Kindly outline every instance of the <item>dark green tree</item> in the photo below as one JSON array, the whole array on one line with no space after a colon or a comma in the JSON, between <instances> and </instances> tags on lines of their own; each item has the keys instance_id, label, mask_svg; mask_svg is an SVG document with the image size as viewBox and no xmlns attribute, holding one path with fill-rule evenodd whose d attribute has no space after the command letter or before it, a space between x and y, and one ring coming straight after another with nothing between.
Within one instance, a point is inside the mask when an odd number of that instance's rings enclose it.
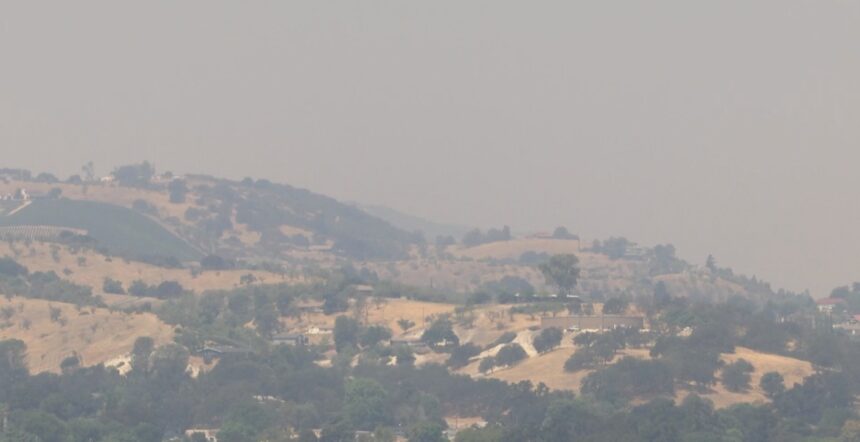
<instances>
[{"instance_id":1,"label":"dark green tree","mask_svg":"<svg viewBox=\"0 0 860 442\"><path fill-rule=\"evenodd\" d=\"M540 353L546 352L560 345L563 335L562 331L558 328L554 327L550 327L542 330L540 334L534 338L533 343L535 349Z\"/></svg>"},{"instance_id":2,"label":"dark green tree","mask_svg":"<svg viewBox=\"0 0 860 442\"><path fill-rule=\"evenodd\" d=\"M137 338L134 343L132 351L131 364L134 371L142 373L145 373L149 371L150 363L149 359L152 353L155 348L154 341L151 337L145 336Z\"/></svg>"},{"instance_id":3,"label":"dark green tree","mask_svg":"<svg viewBox=\"0 0 860 442\"><path fill-rule=\"evenodd\" d=\"M785 390L784 378L779 372L768 372L763 375L760 381L760 386L765 393L769 398L773 399L782 394Z\"/></svg>"},{"instance_id":4,"label":"dark green tree","mask_svg":"<svg viewBox=\"0 0 860 442\"><path fill-rule=\"evenodd\" d=\"M28 372L25 358L26 356L26 346L24 342L19 340L2 340L0 343L0 403L4 403L9 401L13 388L27 378Z\"/></svg>"},{"instance_id":5,"label":"dark green tree","mask_svg":"<svg viewBox=\"0 0 860 442\"><path fill-rule=\"evenodd\" d=\"M623 314L626 310L628 306L628 302L621 298L611 298L605 301L603 308L603 313L612 315Z\"/></svg>"},{"instance_id":6,"label":"dark green tree","mask_svg":"<svg viewBox=\"0 0 860 442\"><path fill-rule=\"evenodd\" d=\"M392 336L391 332L387 327L380 325L375 325L366 328L361 332L360 343L363 347L372 347L382 342L389 340Z\"/></svg>"},{"instance_id":7,"label":"dark green tree","mask_svg":"<svg viewBox=\"0 0 860 442\"><path fill-rule=\"evenodd\" d=\"M578 258L572 254L565 254L552 256L549 261L540 265L539 267L547 282L557 287L561 295L568 295L576 285L580 275L579 262Z\"/></svg>"},{"instance_id":8,"label":"dark green tree","mask_svg":"<svg viewBox=\"0 0 860 442\"><path fill-rule=\"evenodd\" d=\"M467 365L472 357L476 356L481 353L481 348L471 343L467 343L456 347L452 350L451 355L447 362L448 366L455 369L463 367Z\"/></svg>"},{"instance_id":9,"label":"dark green tree","mask_svg":"<svg viewBox=\"0 0 860 442\"><path fill-rule=\"evenodd\" d=\"M453 348L459 345L459 339L453 329L453 325L450 320L442 318L433 322L429 328L425 330L421 337L421 341L433 348L438 350L446 348Z\"/></svg>"},{"instance_id":10,"label":"dark green tree","mask_svg":"<svg viewBox=\"0 0 860 442\"><path fill-rule=\"evenodd\" d=\"M407 433L407 438L409 442L444 442L448 439L444 437L442 425L434 422L423 421L417 423L410 428Z\"/></svg>"},{"instance_id":11,"label":"dark green tree","mask_svg":"<svg viewBox=\"0 0 860 442\"><path fill-rule=\"evenodd\" d=\"M751 376L749 375L753 370L752 364L742 359L741 359L733 363L726 365L722 370L722 382L729 391L740 392L749 389Z\"/></svg>"},{"instance_id":12,"label":"dark green tree","mask_svg":"<svg viewBox=\"0 0 860 442\"><path fill-rule=\"evenodd\" d=\"M500 349L495 358L496 364L500 366L508 366L513 365L522 360L528 357L527 353L525 351L519 344L513 343L506 345Z\"/></svg>"},{"instance_id":13,"label":"dark green tree","mask_svg":"<svg viewBox=\"0 0 860 442\"><path fill-rule=\"evenodd\" d=\"M335 321L335 325L333 333L336 349L339 351L347 347L357 347L361 328L359 324L355 319L345 316L338 316Z\"/></svg>"},{"instance_id":14,"label":"dark green tree","mask_svg":"<svg viewBox=\"0 0 860 442\"><path fill-rule=\"evenodd\" d=\"M388 399L385 391L379 383L370 379L357 378L348 381L345 386L344 415L347 421L355 428L369 431L387 423L389 419Z\"/></svg>"}]
</instances>

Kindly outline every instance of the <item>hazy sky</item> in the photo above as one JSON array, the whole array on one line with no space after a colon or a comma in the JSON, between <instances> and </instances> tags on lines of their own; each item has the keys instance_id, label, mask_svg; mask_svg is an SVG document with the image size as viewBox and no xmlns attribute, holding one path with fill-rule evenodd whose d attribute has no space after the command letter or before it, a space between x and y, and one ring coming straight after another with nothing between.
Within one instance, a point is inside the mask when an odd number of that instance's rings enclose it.
<instances>
[{"instance_id":1,"label":"hazy sky","mask_svg":"<svg viewBox=\"0 0 860 442\"><path fill-rule=\"evenodd\" d=\"M150 159L160 170L271 178L344 199L385 205L437 220L484 226L508 224L518 230L549 229L561 223L588 238L624 235L645 244L674 242L681 256L700 264L710 252L723 264L792 289L810 288L816 296L860 278L860 8L850 1L637 1L617 2L389 1L257 1L37 2L12 0L0 3L0 164L69 175L91 158L101 174L117 164Z\"/></svg>"}]
</instances>

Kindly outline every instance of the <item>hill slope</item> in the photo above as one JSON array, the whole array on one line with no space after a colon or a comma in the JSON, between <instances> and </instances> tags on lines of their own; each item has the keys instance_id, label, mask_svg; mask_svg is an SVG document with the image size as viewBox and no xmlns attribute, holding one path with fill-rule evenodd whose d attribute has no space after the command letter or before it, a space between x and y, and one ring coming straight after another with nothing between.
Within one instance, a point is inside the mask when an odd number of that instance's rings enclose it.
<instances>
[{"instance_id":1,"label":"hill slope","mask_svg":"<svg viewBox=\"0 0 860 442\"><path fill-rule=\"evenodd\" d=\"M94 365L105 362L130 352L137 337L151 336L157 345L171 342L174 330L151 313L129 314L96 307L77 308L71 304L13 297L9 299L0 297L0 308L4 313L0 325L0 339L20 339L27 345L27 362L31 372L36 373L44 371L59 372L61 360L73 354L79 355L85 365ZM59 318L52 321L51 308L60 310Z\"/></svg>"},{"instance_id":2,"label":"hill slope","mask_svg":"<svg viewBox=\"0 0 860 442\"><path fill-rule=\"evenodd\" d=\"M151 256L168 256L183 260L199 259L200 253L152 220L130 209L106 203L65 199L39 199L15 213L0 218L0 225L5 226L32 225L42 225L68 227L85 230L97 241L97 245L112 254L136 258Z\"/></svg>"}]
</instances>

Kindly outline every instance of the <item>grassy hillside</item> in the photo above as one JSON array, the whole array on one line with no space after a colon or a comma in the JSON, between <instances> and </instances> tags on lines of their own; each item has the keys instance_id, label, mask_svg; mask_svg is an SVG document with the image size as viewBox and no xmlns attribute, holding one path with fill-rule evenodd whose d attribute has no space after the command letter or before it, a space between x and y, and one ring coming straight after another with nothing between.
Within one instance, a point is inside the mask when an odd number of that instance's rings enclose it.
<instances>
[{"instance_id":1,"label":"grassy hillside","mask_svg":"<svg viewBox=\"0 0 860 442\"><path fill-rule=\"evenodd\" d=\"M64 358L75 354L79 355L85 365L94 365L106 362L130 352L137 337L144 336L152 337L157 345L172 342L173 328L162 322L153 313L130 314L92 307L78 308L71 304L16 297L9 299L2 297L0 301L0 309L10 312L0 322L0 339L20 339L27 345L27 363L32 373L45 371L60 372L60 363ZM56 321L52 319L51 309L58 309L60 313Z\"/></svg>"},{"instance_id":2,"label":"grassy hillside","mask_svg":"<svg viewBox=\"0 0 860 442\"><path fill-rule=\"evenodd\" d=\"M284 225L308 230L319 238L324 238L333 242L333 250L343 255L360 259L401 259L407 256L409 246L414 240L411 234L395 227L390 224L355 207L344 204L332 198L288 185L272 183L266 180L235 182L224 180L213 180L214 186L200 193L211 203L221 208L235 206L236 222L247 225L250 230L262 234L269 245L294 240L284 236L280 230Z\"/></svg>"},{"instance_id":3,"label":"grassy hillside","mask_svg":"<svg viewBox=\"0 0 860 442\"><path fill-rule=\"evenodd\" d=\"M43 195L57 190L70 200L100 202L128 208L139 202L151 208L151 215L195 248L222 255L250 259L276 259L295 254L303 255L320 250L351 258L380 260L406 258L416 239L412 234L362 210L317 193L283 184L248 179L240 182L192 174L182 179L186 190L181 198L171 198L168 181L156 181L133 187L102 183L75 184L26 181L0 182L0 193L11 193L20 188L25 188L33 195Z\"/></svg>"},{"instance_id":4,"label":"grassy hillside","mask_svg":"<svg viewBox=\"0 0 860 442\"><path fill-rule=\"evenodd\" d=\"M308 282L300 274L290 275L257 270L235 269L194 273L186 269L165 268L141 262L121 259L111 259L91 250L77 249L73 251L68 247L56 249L48 244L35 243L27 248L0 242L0 256L9 256L33 271L53 272L74 283L92 287L95 294L103 296L102 290L104 278L110 278L121 282L126 289L136 280L141 280L150 285L157 285L164 281L177 281L185 288L200 293L208 290L229 289L239 286L241 277L249 274L255 276L255 284L295 283ZM106 299L108 304L113 304L110 299Z\"/></svg>"},{"instance_id":5,"label":"grassy hillside","mask_svg":"<svg viewBox=\"0 0 860 442\"><path fill-rule=\"evenodd\" d=\"M721 384L714 385L710 391L699 395L712 401L716 407L721 408L741 403L763 403L769 401L759 386L762 375L768 372L779 372L784 378L787 386L802 382L803 378L814 374L814 369L809 362L789 357L764 353L739 346L734 354L723 354L722 359L726 362L732 362L742 358L748 361L756 368L752 375L751 388L743 392L730 392ZM566 342L562 347L550 352L529 358L515 366L494 371L488 377L514 383L529 381L535 384L542 382L552 389L579 392L581 382L593 370L582 370L572 373L564 371L564 362L577 350ZM638 349L628 349L619 353L616 360L624 356L630 356L645 359L649 358L648 350ZM462 373L480 377L477 368L477 361L462 369ZM679 388L676 392L676 399L679 403L691 392Z\"/></svg>"},{"instance_id":6,"label":"grassy hillside","mask_svg":"<svg viewBox=\"0 0 860 442\"><path fill-rule=\"evenodd\" d=\"M170 256L184 261L199 259L200 253L152 220L130 209L99 202L62 199L55 200L39 199L11 216L0 217L0 225L6 226L23 225L45 225L69 227L86 230L90 236L96 240L99 247L113 254L133 258L156 256Z\"/></svg>"}]
</instances>

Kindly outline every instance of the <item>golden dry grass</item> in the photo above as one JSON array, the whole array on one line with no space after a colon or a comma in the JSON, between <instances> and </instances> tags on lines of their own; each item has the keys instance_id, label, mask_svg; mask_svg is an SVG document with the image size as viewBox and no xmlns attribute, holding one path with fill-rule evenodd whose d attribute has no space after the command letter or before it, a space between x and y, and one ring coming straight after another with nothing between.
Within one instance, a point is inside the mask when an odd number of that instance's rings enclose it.
<instances>
[{"instance_id":1,"label":"golden dry grass","mask_svg":"<svg viewBox=\"0 0 860 442\"><path fill-rule=\"evenodd\" d=\"M478 259L488 258L499 259L518 259L524 253L529 251L546 253L551 255L555 254L580 253L580 241L576 240L549 239L537 238L518 238L507 241L501 241L483 244L474 247L450 246L447 251L456 256Z\"/></svg>"},{"instance_id":2,"label":"golden dry grass","mask_svg":"<svg viewBox=\"0 0 860 442\"><path fill-rule=\"evenodd\" d=\"M487 282L497 281L505 276L518 276L537 286L543 286L544 279L540 272L531 267L509 264L501 265L478 261L424 258L414 257L410 260L384 263L367 263L367 267L376 272L381 278L393 280L409 285L423 287L432 287L438 290L444 290L452 292L468 292Z\"/></svg>"},{"instance_id":3,"label":"golden dry grass","mask_svg":"<svg viewBox=\"0 0 860 442\"><path fill-rule=\"evenodd\" d=\"M475 319L472 327L457 326L455 330L462 342L468 342L483 347L493 342L506 332L524 332L531 327L539 326L541 318L537 315L520 314L510 315L508 312L511 306L505 305L491 305L475 309L472 313Z\"/></svg>"},{"instance_id":4,"label":"golden dry grass","mask_svg":"<svg viewBox=\"0 0 860 442\"><path fill-rule=\"evenodd\" d=\"M52 259L51 245L44 243L33 243L30 247L19 241L12 246L7 243L0 243L0 256L10 256L33 271L53 271L62 277L79 284L92 287L95 293L101 293L104 279L109 278L121 281L126 289L135 280L142 280L149 284L158 284L164 281L175 280L184 287L199 293L208 290L233 288L238 286L242 275L253 274L256 278L256 283L302 282L301 277L292 278L287 275L281 275L270 272L241 270L207 271L195 276L189 270L164 268L114 257L109 259L93 251L82 251L72 255L66 247L60 247L57 253L59 260ZM77 261L81 257L85 259L85 263L82 267ZM66 268L73 273L66 274Z\"/></svg>"},{"instance_id":5,"label":"golden dry grass","mask_svg":"<svg viewBox=\"0 0 860 442\"><path fill-rule=\"evenodd\" d=\"M491 261L479 258L477 259L453 253L451 254L458 257L451 260L451 256L437 255L431 251L426 255L413 254L410 260L382 263L367 263L367 267L376 272L381 278L388 279L415 286L428 287L460 293L473 291L483 284L498 281L506 276L515 276L525 279L540 292L554 291L553 287L547 285L545 278L536 267L517 263L518 255L512 258L515 261ZM626 290L632 285L642 266L641 262L625 260L612 260L604 255L586 252L575 252L580 261L581 275L579 286L585 293L593 290L607 292ZM538 242L566 242L563 240L522 240L525 244L511 246L518 251L517 247L525 249ZM485 248L498 244L500 248L509 242L514 243L521 240L512 240L504 243L492 243L465 250L470 251L479 248ZM505 258L505 252L491 258L498 259ZM552 251L551 246L543 249Z\"/></svg>"},{"instance_id":6,"label":"golden dry grass","mask_svg":"<svg viewBox=\"0 0 860 442\"><path fill-rule=\"evenodd\" d=\"M741 359L745 359L755 367L755 371L751 375L751 390L740 393L730 392L720 384L713 388L713 392L701 396L712 400L717 408L721 408L740 403L759 402L767 402L768 400L759 386L761 378L765 373L773 371L779 373L784 377L786 387L790 388L796 383L802 383L803 378L813 374L814 370L810 362L779 355L758 352L749 348L737 347L734 354L724 354L721 359L728 363ZM675 396L679 400L686 396L688 392L680 392Z\"/></svg>"},{"instance_id":7,"label":"golden dry grass","mask_svg":"<svg viewBox=\"0 0 860 442\"><path fill-rule=\"evenodd\" d=\"M567 390L578 392L582 380L593 370L582 370L572 373L564 371L564 363L575 351L574 346L566 346L528 359L512 367L497 370L489 374L490 377L512 383L528 380L535 384L542 382L553 390ZM628 349L618 353L617 359L626 356L638 357L642 358L647 357L649 351L642 349ZM474 369L478 369L476 363Z\"/></svg>"},{"instance_id":8,"label":"golden dry grass","mask_svg":"<svg viewBox=\"0 0 860 442\"><path fill-rule=\"evenodd\" d=\"M390 328L395 335L401 334L401 329L396 322L401 319L406 319L415 323L413 330L423 328L426 323L425 319L429 317L447 313L453 313L455 305L449 304L424 302L404 299L380 299L379 303L372 300L367 302L366 315L361 315L361 320L370 325L384 325ZM305 330L312 326L329 328L334 326L337 315L325 315L321 313L304 314L300 319L289 319L287 323L289 328L297 330ZM342 313L343 315L356 316L356 308L351 308L348 312Z\"/></svg>"},{"instance_id":9,"label":"golden dry grass","mask_svg":"<svg viewBox=\"0 0 860 442\"><path fill-rule=\"evenodd\" d=\"M174 330L151 313L131 314L111 311L107 309L85 307L79 310L74 305L48 301L14 297L10 300L0 297L0 309L14 312L10 319L1 321L4 326L0 331L0 339L19 339L27 344L27 362L32 373L47 371L59 372L61 360L73 354L78 354L85 365L94 365L105 362L130 352L136 339L141 336L151 336L158 346L172 341ZM60 309L65 325L51 319L50 308Z\"/></svg>"},{"instance_id":10,"label":"golden dry grass","mask_svg":"<svg viewBox=\"0 0 860 442\"><path fill-rule=\"evenodd\" d=\"M747 348L737 347L735 353L722 355L722 360L728 363L742 358L748 361L756 368L751 377L751 390L739 393L727 391L720 383L713 387L709 393L699 395L712 401L718 409L741 403L763 403L769 401L759 386L760 379L765 373L773 371L779 373L784 377L786 386L790 388L795 383L801 383L803 378L814 374L814 369L808 361L777 355L758 352ZM513 383L527 380L535 384L542 382L553 390L567 390L579 392L581 381L594 370L583 370L573 373L565 372L563 368L565 361L575 352L575 348L569 344L550 352L529 358L512 367L495 370L485 376ZM648 349L628 349L619 353L616 360L624 356L643 358L649 358ZM475 361L458 372L482 378L477 369L479 361ZM674 399L679 402L691 392L678 388Z\"/></svg>"}]
</instances>

